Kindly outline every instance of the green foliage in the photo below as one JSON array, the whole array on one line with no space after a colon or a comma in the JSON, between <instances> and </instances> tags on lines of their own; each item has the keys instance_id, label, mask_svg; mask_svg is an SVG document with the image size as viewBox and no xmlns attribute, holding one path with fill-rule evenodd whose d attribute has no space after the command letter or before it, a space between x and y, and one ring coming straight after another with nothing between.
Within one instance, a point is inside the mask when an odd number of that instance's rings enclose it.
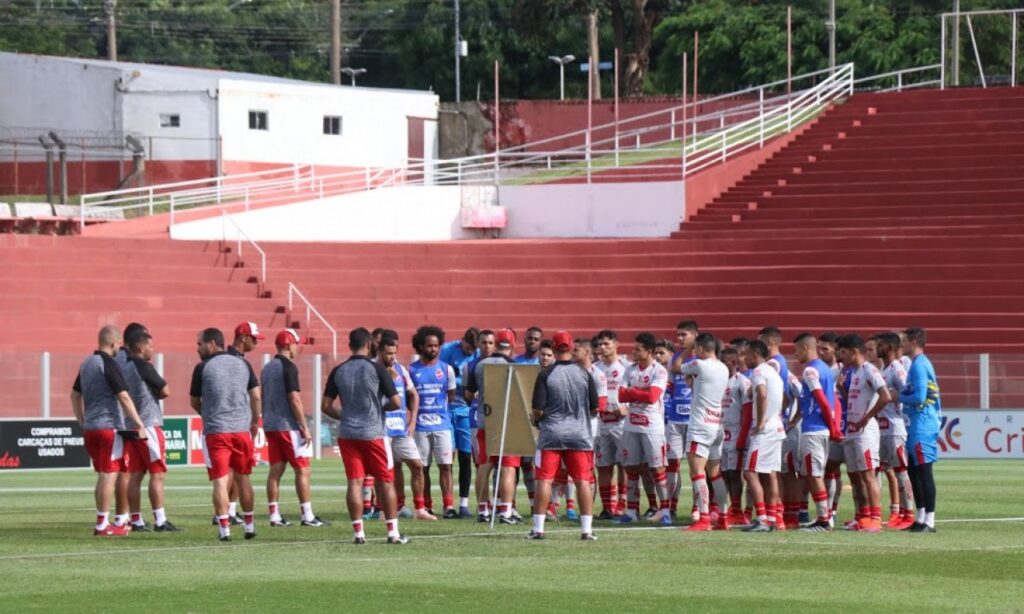
<instances>
[{"instance_id":1,"label":"green foliage","mask_svg":"<svg viewBox=\"0 0 1024 614\"><path fill-rule=\"evenodd\" d=\"M119 0L117 9L119 58L125 60L218 68L329 82L329 3L324 0ZM644 92L651 95L679 93L681 86L681 58L684 50L692 55L694 31L700 31L699 86L701 93L719 93L786 77L786 5L793 4L793 75L826 68L828 60L827 2L792 2L785 0L648 0L644 10L657 17ZM494 61L500 61L502 98L549 98L558 95L558 69L546 57L573 53L579 60L566 68L567 96L585 97L587 80L578 67L587 55L586 13L597 10L602 61L610 61L614 46L612 7L622 7L624 56L634 51L635 19L633 2L606 0L461 0L461 32L471 51L461 65L463 99L492 98ZM433 90L446 100L454 98L454 0L349 0L342 2L344 65L368 69L360 84ZM859 76L939 62L940 14L949 4L920 0L837 0L837 61L856 63ZM99 0L0 0L0 50L86 57L103 57L107 46L103 2ZM1007 79L1010 63L1010 20L1001 17L975 17L974 27L987 77ZM966 22L961 24L962 83L972 83L978 78ZM1016 7L1020 0L964 1L964 10ZM601 75L604 95L611 95L611 74Z\"/></svg>"}]
</instances>

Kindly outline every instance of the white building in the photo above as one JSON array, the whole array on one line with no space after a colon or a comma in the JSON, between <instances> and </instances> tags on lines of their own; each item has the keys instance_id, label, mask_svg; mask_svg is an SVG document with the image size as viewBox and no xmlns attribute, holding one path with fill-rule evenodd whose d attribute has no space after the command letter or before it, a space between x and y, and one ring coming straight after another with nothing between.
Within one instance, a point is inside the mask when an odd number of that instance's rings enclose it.
<instances>
[{"instance_id":1,"label":"white building","mask_svg":"<svg viewBox=\"0 0 1024 614\"><path fill-rule=\"evenodd\" d=\"M69 188L72 193L113 188L130 164L131 153L115 151L127 135L137 136L145 148L146 184L224 174L228 175L294 164L314 164L328 172L367 168L401 168L409 158L434 159L437 155L438 97L430 92L329 85L259 75L202 69L72 58L0 53L0 150L0 184L10 184L16 176L20 192L39 191L41 177L46 171L37 137L52 131L69 143ZM97 145L105 143L112 147L105 152Z\"/></svg>"}]
</instances>

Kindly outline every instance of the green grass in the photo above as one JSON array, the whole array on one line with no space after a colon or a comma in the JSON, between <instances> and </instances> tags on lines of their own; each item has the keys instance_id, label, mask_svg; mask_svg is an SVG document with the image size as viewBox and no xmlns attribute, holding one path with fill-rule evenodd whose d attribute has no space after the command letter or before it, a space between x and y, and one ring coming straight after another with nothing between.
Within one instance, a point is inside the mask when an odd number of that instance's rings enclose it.
<instances>
[{"instance_id":1,"label":"green grass","mask_svg":"<svg viewBox=\"0 0 1024 614\"><path fill-rule=\"evenodd\" d=\"M264 494L257 492L258 539L220 544L210 523L209 488L201 469L173 469L168 479L168 511L171 519L187 530L180 534L138 534L116 539L91 538L93 473L79 471L0 474L0 590L4 611L197 611L204 612L325 611L329 608L358 612L581 611L594 612L712 610L847 612L1021 611L1024 592L1024 522L953 522L949 520L1019 517L1024 481L1024 463L1013 461L942 461L937 468L939 533L932 535L786 532L754 535L740 532L688 534L675 529L621 529L595 522L599 542L581 543L572 524L550 525L546 542L526 542L522 527L503 527L492 533L474 521L403 522L403 531L414 540L404 548L384 545L381 522L368 522L369 545L352 546L348 520L343 514L343 473L338 461L321 461L314 466L314 504L319 515L336 523L329 529L268 529ZM281 501L287 516L297 516L295 497L288 483ZM263 483L265 468L254 474L255 484Z\"/></svg>"}]
</instances>

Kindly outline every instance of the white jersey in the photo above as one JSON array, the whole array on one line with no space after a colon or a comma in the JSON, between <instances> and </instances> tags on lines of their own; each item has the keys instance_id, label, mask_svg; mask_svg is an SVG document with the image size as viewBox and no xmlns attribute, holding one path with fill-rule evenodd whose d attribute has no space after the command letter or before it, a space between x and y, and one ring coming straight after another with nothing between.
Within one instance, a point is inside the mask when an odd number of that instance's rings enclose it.
<instances>
[{"instance_id":1,"label":"white jersey","mask_svg":"<svg viewBox=\"0 0 1024 614\"><path fill-rule=\"evenodd\" d=\"M754 368L751 376L750 401L754 404L750 432L751 438L770 440L774 439L779 440L785 439L785 433L781 418L784 392L784 387L782 379L778 372L769 363L765 362ZM764 386L766 394L766 405L764 409L765 419L765 427L761 432L757 432L757 420L759 409L757 402L757 390L759 386Z\"/></svg>"},{"instance_id":2,"label":"white jersey","mask_svg":"<svg viewBox=\"0 0 1024 614\"><path fill-rule=\"evenodd\" d=\"M787 392L790 399L789 407L784 408L783 415L784 427L788 429L788 422L792 420L799 408L800 399L802 395L802 380L794 374L793 371L788 371Z\"/></svg>"},{"instance_id":3,"label":"white jersey","mask_svg":"<svg viewBox=\"0 0 1024 614\"><path fill-rule=\"evenodd\" d=\"M906 372L910 372L909 371L913 361L909 356L904 355L900 357L900 362Z\"/></svg>"},{"instance_id":4,"label":"white jersey","mask_svg":"<svg viewBox=\"0 0 1024 614\"><path fill-rule=\"evenodd\" d=\"M692 386L693 394L688 431L697 435L710 435L712 440L722 428L723 417L722 400L728 387L729 378L728 367L717 359L696 359L682 365L681 375L693 377Z\"/></svg>"},{"instance_id":5,"label":"white jersey","mask_svg":"<svg viewBox=\"0 0 1024 614\"><path fill-rule=\"evenodd\" d=\"M659 393L658 397L654 403L632 402L628 404L628 415L623 429L627 432L656 433L664 433L665 424L663 395ZM643 390L654 388L664 391L668 384L668 371L655 360L646 368L642 368L639 363L632 364L627 368L622 386L628 388L635 388Z\"/></svg>"},{"instance_id":6,"label":"white jersey","mask_svg":"<svg viewBox=\"0 0 1024 614\"><path fill-rule=\"evenodd\" d=\"M901 362L893 360L881 373L893 401L887 404L880 413L879 426L880 434L907 437L907 429L899 397L906 383L907 373Z\"/></svg>"},{"instance_id":7,"label":"white jersey","mask_svg":"<svg viewBox=\"0 0 1024 614\"><path fill-rule=\"evenodd\" d=\"M601 359L593 364L605 377L606 387L609 392L605 411L599 414L600 424L599 433L606 433L619 426L620 420L616 413L618 405L618 390L622 385L629 362L620 355L610 364L606 363Z\"/></svg>"},{"instance_id":8,"label":"white jersey","mask_svg":"<svg viewBox=\"0 0 1024 614\"><path fill-rule=\"evenodd\" d=\"M607 400L608 394L607 379L603 371L599 369L593 362L587 369L594 381L597 392L598 399L606 398L606 406L609 401ZM591 430L592 434L596 435L600 427L600 421L598 416L594 416L591 420ZM617 397L617 389L616 394Z\"/></svg>"},{"instance_id":9,"label":"white jersey","mask_svg":"<svg viewBox=\"0 0 1024 614\"><path fill-rule=\"evenodd\" d=\"M877 392L886 387L885 381L878 369L871 363L866 362L851 373L851 378L848 399L846 438L859 438L861 432L853 430L853 424L863 419L871 408L874 399ZM877 429L877 424L872 420L869 424L865 425L865 429Z\"/></svg>"},{"instance_id":10,"label":"white jersey","mask_svg":"<svg viewBox=\"0 0 1024 614\"><path fill-rule=\"evenodd\" d=\"M722 401L723 421L723 428L731 433L733 441L738 434L742 419L742 408L749 396L751 383L749 379L740 372L736 372L729 380L725 394Z\"/></svg>"}]
</instances>

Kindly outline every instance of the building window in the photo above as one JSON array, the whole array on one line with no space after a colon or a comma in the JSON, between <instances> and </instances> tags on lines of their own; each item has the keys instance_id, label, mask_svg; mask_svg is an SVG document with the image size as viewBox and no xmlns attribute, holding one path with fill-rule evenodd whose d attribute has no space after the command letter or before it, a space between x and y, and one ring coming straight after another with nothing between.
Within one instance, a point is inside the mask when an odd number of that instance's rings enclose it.
<instances>
[{"instance_id":1,"label":"building window","mask_svg":"<svg viewBox=\"0 0 1024 614\"><path fill-rule=\"evenodd\" d=\"M342 117L338 116L324 116L323 121L323 134L328 135L342 135Z\"/></svg>"},{"instance_id":2,"label":"building window","mask_svg":"<svg viewBox=\"0 0 1024 614\"><path fill-rule=\"evenodd\" d=\"M253 110L249 110L249 130L262 130L264 131L269 130L268 115L268 111Z\"/></svg>"},{"instance_id":3,"label":"building window","mask_svg":"<svg viewBox=\"0 0 1024 614\"><path fill-rule=\"evenodd\" d=\"M176 128L180 127L180 114L160 114L159 118L160 120L160 127L165 128Z\"/></svg>"}]
</instances>

